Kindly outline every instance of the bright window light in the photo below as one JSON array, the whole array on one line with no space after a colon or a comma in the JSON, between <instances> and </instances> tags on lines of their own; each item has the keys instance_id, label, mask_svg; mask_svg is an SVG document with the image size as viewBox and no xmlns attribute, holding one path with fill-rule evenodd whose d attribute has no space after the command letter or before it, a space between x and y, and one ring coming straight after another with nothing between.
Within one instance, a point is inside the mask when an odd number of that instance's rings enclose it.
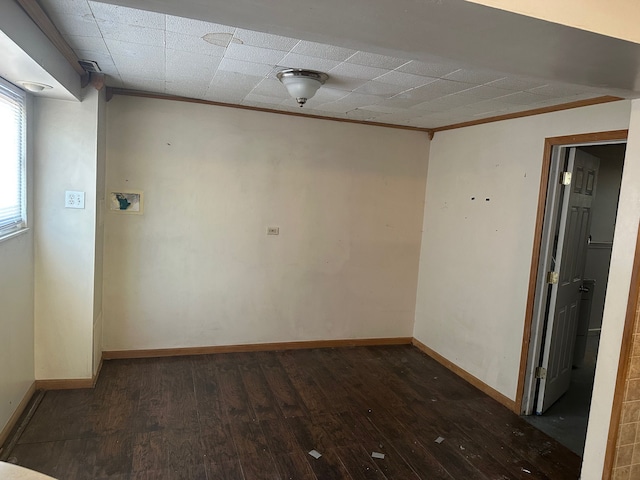
<instances>
[{"instance_id":1,"label":"bright window light","mask_svg":"<svg viewBox=\"0 0 640 480\"><path fill-rule=\"evenodd\" d=\"M8 82L0 79L0 237L14 232L26 226L25 183L25 96L24 92Z\"/></svg>"}]
</instances>

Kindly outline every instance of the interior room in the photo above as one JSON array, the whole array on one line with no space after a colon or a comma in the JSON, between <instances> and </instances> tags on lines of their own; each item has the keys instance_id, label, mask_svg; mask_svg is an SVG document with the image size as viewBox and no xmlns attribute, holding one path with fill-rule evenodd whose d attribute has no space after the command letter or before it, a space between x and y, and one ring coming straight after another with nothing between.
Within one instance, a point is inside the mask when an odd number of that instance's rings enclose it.
<instances>
[{"instance_id":1,"label":"interior room","mask_svg":"<svg viewBox=\"0 0 640 480\"><path fill-rule=\"evenodd\" d=\"M524 1L482 0L328 2L160 0L9 0L0 4L0 425L0 478L223 478L384 479L431 478L640 478L638 429L640 405L639 234L640 211L640 37L635 24L640 8L630 0L612 7L573 0L560 7Z\"/></svg>"}]
</instances>

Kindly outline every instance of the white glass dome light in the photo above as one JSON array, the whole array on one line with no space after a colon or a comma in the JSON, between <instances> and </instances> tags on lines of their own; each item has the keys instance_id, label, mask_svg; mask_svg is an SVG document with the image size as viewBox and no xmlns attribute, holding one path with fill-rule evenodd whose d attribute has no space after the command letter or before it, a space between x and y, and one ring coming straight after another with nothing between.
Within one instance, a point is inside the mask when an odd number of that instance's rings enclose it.
<instances>
[{"instance_id":1,"label":"white glass dome light","mask_svg":"<svg viewBox=\"0 0 640 480\"><path fill-rule=\"evenodd\" d=\"M287 89L289 93L298 103L301 107L305 104L307 100L313 97L317 91L325 82L328 78L328 75L324 73L310 70L298 69L288 69L278 72L276 76Z\"/></svg>"}]
</instances>

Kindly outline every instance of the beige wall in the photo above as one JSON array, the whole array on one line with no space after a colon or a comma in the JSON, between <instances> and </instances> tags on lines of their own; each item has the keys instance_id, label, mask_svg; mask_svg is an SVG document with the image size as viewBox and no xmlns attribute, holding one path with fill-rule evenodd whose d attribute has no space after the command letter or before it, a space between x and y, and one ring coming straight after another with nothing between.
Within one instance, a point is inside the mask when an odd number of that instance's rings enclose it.
<instances>
[{"instance_id":1,"label":"beige wall","mask_svg":"<svg viewBox=\"0 0 640 480\"><path fill-rule=\"evenodd\" d=\"M87 87L82 103L38 98L35 109L34 142L35 168L35 355L36 379L75 378L91 378L93 362L94 291L96 283L95 278L96 216L97 145L99 93L91 87ZM65 190L85 191L85 209L69 209L64 207Z\"/></svg>"},{"instance_id":2,"label":"beige wall","mask_svg":"<svg viewBox=\"0 0 640 480\"><path fill-rule=\"evenodd\" d=\"M412 336L422 213L429 142L424 133L278 115L186 103L116 96L108 105L107 188L144 190L144 215L123 215L108 211L105 217L104 350L140 349L326 339ZM266 226L279 226L280 236L266 236Z\"/></svg>"},{"instance_id":3,"label":"beige wall","mask_svg":"<svg viewBox=\"0 0 640 480\"><path fill-rule=\"evenodd\" d=\"M640 3L636 0L609 0L605 2L598 0L543 0L539 1L525 0L466 0L472 2L561 24L601 34L634 42L640 43L640 32L637 27L637 21L640 16Z\"/></svg>"},{"instance_id":4,"label":"beige wall","mask_svg":"<svg viewBox=\"0 0 640 480\"><path fill-rule=\"evenodd\" d=\"M414 336L429 347L511 399L515 399L522 340L544 141L546 137L621 129L628 127L630 102L608 104L437 133L431 143ZM630 223L637 225L633 195L633 182L640 183L632 165L626 171L622 183L627 185L627 195L621 194L621 201L631 205L625 209L621 205L614 249L598 366L605 365L609 376L615 378L617 363L613 363L620 346L619 330L624 317L632 261L624 251L633 252L635 237L628 232ZM594 394L595 423L608 422L613 386L597 385ZM592 436L584 457L594 459L590 472L603 460L594 451L603 450L606 432L600 437ZM627 153L627 163L634 163Z\"/></svg>"},{"instance_id":5,"label":"beige wall","mask_svg":"<svg viewBox=\"0 0 640 480\"><path fill-rule=\"evenodd\" d=\"M32 198L32 179L33 175L30 134L32 123L32 114L31 102L29 99L27 115L28 120L27 129L27 204L29 209L27 218L29 230L19 235L0 242L0 303L1 307L0 322L0 432L4 428L8 421L34 381L33 283L34 279L32 213L30 206Z\"/></svg>"}]
</instances>

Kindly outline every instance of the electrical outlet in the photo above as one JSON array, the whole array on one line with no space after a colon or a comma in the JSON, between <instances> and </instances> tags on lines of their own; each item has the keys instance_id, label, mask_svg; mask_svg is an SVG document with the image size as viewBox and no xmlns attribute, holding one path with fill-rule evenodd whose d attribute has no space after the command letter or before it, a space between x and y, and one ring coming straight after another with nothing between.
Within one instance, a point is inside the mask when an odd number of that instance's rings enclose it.
<instances>
[{"instance_id":1,"label":"electrical outlet","mask_svg":"<svg viewBox=\"0 0 640 480\"><path fill-rule=\"evenodd\" d=\"M279 235L279 227L267 227L267 235Z\"/></svg>"},{"instance_id":2,"label":"electrical outlet","mask_svg":"<svg viewBox=\"0 0 640 480\"><path fill-rule=\"evenodd\" d=\"M80 191L65 191L65 208L69 208L84 209L85 207L85 193Z\"/></svg>"}]
</instances>

